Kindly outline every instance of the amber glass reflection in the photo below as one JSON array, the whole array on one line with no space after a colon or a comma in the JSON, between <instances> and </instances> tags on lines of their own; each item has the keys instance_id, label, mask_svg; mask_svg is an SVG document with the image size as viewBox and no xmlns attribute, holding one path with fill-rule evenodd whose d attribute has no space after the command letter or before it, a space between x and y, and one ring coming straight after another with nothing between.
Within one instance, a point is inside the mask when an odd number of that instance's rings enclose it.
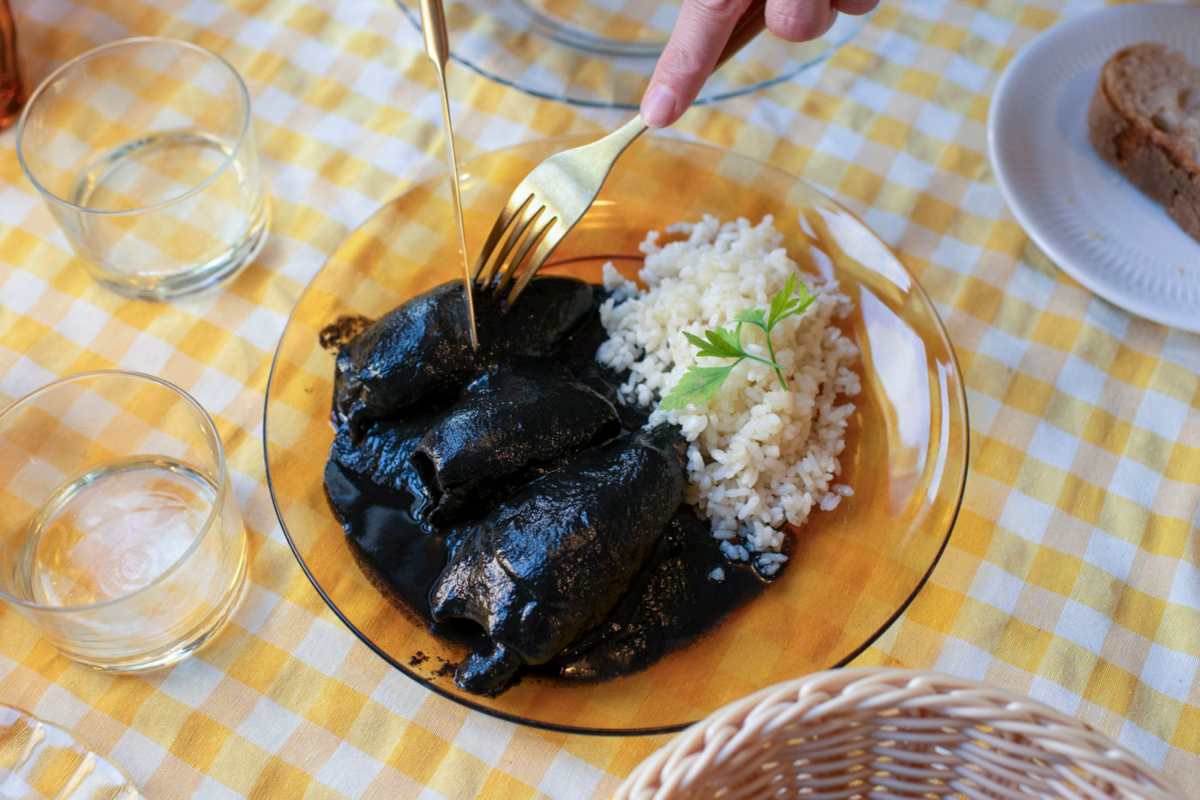
<instances>
[{"instance_id":1,"label":"amber glass reflection","mask_svg":"<svg viewBox=\"0 0 1200 800\"><path fill-rule=\"evenodd\" d=\"M382 209L344 242L302 296L279 346L268 391L265 443L271 489L282 523L302 566L337 614L369 645L399 669L448 697L496 715L546 727L593 733L643 733L675 730L746 694L788 678L846 663L882 633L922 585L947 540L961 499L967 459L966 408L954 356L933 306L901 263L857 218L795 178L770 166L715 148L662 139L645 139L627 152L592 210L556 253L557 270L595 281L608 257L633 276L640 260L637 246L647 230L710 213L726 219L773 214L791 255L806 271L836 275L857 308L844 327L862 349L862 391L848 432L843 475L857 492L832 513L815 514L796 535L794 556L784 575L761 596L729 617L709 635L635 676L583 686L529 678L494 700L463 694L438 667L463 655L396 611L361 571L325 502L322 484L323 458L333 437L328 419L334 357L318 346L319 329L342 314L380 315L420 291L455 277L456 254L448 191L444 179L418 184ZM480 158L464 167L464 199L469 240L477 248L513 186L541 159L576 140L531 143Z\"/></svg>"},{"instance_id":2,"label":"amber glass reflection","mask_svg":"<svg viewBox=\"0 0 1200 800\"><path fill-rule=\"evenodd\" d=\"M15 22L8 0L0 0L0 130L6 129L16 120L24 100L24 90L20 73L17 49L17 36Z\"/></svg>"}]
</instances>

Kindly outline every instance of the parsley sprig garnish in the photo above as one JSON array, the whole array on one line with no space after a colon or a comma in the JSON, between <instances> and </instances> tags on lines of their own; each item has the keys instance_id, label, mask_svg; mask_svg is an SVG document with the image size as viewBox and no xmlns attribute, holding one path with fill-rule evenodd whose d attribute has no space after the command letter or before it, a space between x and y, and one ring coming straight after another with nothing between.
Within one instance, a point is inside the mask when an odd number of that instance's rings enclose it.
<instances>
[{"instance_id":1,"label":"parsley sprig garnish","mask_svg":"<svg viewBox=\"0 0 1200 800\"><path fill-rule=\"evenodd\" d=\"M783 289L771 298L769 309L754 308L741 312L735 316L736 325L732 328L718 328L705 331L703 338L684 331L688 341L697 348L696 356L734 360L723 366L691 366L659 404L661 410L679 410L693 403L701 405L710 401L739 363L748 359L772 367L784 391L789 388L781 366L776 360L771 334L776 325L784 319L803 314L815 300L805 284L798 283L794 274L788 279ZM748 352L742 346L741 338L743 329L747 324L763 331L769 358L763 358Z\"/></svg>"}]
</instances>

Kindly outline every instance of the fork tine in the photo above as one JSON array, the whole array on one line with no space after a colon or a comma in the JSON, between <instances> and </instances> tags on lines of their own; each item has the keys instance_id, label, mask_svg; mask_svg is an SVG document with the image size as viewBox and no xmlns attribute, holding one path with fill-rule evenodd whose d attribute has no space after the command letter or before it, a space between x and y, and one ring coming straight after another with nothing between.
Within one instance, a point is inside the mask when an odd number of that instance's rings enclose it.
<instances>
[{"instance_id":1,"label":"fork tine","mask_svg":"<svg viewBox=\"0 0 1200 800\"><path fill-rule=\"evenodd\" d=\"M509 268L505 271L497 282L496 291L498 295L503 293L520 273L523 281L522 265L530 251L544 240L543 238L557 222L556 216L541 225L539 229L529 235L518 254L511 260Z\"/></svg>"},{"instance_id":2,"label":"fork tine","mask_svg":"<svg viewBox=\"0 0 1200 800\"><path fill-rule=\"evenodd\" d=\"M565 236L565 232L557 229L552 235L548 235L540 242L530 261L530 266L526 267L518 281L513 286L506 300L508 306L513 305L529 283L544 264L548 258ZM558 221L553 219L552 224Z\"/></svg>"},{"instance_id":3,"label":"fork tine","mask_svg":"<svg viewBox=\"0 0 1200 800\"><path fill-rule=\"evenodd\" d=\"M511 200L506 205L497 218L479 255L471 275L480 287L485 286L487 282L481 274L490 257L493 253L502 236L522 213L533 199L533 194L529 193L521 204L514 209Z\"/></svg>"},{"instance_id":4,"label":"fork tine","mask_svg":"<svg viewBox=\"0 0 1200 800\"><path fill-rule=\"evenodd\" d=\"M523 239L532 226L545 210L545 206L538 204L536 210L531 202L526 205L520 219L510 232L494 261L485 272L485 278L482 284L485 288L502 280L504 272L509 261L509 256L516 247Z\"/></svg>"},{"instance_id":5,"label":"fork tine","mask_svg":"<svg viewBox=\"0 0 1200 800\"><path fill-rule=\"evenodd\" d=\"M504 232L511 224L516 214L510 212L508 203L497 217L488 235L486 242L480 250L472 271L472 279L478 281L481 271L493 252L497 243Z\"/></svg>"}]
</instances>

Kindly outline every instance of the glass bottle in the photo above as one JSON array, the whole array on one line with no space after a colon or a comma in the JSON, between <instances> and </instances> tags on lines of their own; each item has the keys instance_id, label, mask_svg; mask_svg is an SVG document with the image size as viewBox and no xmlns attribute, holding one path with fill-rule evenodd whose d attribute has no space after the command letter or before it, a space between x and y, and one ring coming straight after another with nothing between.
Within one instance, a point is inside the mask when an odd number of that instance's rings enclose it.
<instances>
[{"instance_id":1,"label":"glass bottle","mask_svg":"<svg viewBox=\"0 0 1200 800\"><path fill-rule=\"evenodd\" d=\"M8 0L0 0L0 130L7 128L16 120L25 99L25 95L21 79L17 54L17 38L15 21Z\"/></svg>"}]
</instances>

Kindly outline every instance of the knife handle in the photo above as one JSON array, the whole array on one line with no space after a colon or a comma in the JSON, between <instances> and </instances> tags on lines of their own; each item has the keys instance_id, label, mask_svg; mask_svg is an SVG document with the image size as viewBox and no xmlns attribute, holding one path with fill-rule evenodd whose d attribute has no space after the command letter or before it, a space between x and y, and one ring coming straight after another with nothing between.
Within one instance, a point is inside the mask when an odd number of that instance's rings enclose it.
<instances>
[{"instance_id":1,"label":"knife handle","mask_svg":"<svg viewBox=\"0 0 1200 800\"><path fill-rule=\"evenodd\" d=\"M439 67L444 67L449 57L449 48L446 18L442 0L420 0L420 6L422 21L422 28L427 56Z\"/></svg>"}]
</instances>

